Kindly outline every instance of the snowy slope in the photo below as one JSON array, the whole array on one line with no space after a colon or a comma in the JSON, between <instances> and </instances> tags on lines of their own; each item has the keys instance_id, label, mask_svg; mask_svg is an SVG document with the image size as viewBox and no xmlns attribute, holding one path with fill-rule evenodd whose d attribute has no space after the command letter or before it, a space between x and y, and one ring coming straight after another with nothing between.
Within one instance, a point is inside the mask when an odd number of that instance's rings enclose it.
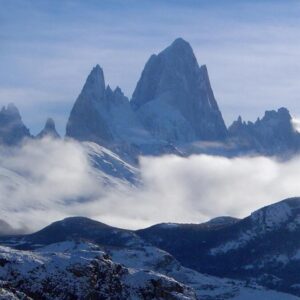
<instances>
[{"instance_id":1,"label":"snowy slope","mask_svg":"<svg viewBox=\"0 0 300 300\"><path fill-rule=\"evenodd\" d=\"M300 296L299 279L300 258L299 254L300 244L298 237L300 233L300 198L291 198L260 209L253 213L249 217L220 225L208 223L200 224L179 224L171 226L156 225L137 232L141 237L156 246L169 252L182 264L198 271L217 276L246 280L278 290L294 294Z\"/></svg>"},{"instance_id":2,"label":"snowy slope","mask_svg":"<svg viewBox=\"0 0 300 300\"><path fill-rule=\"evenodd\" d=\"M110 150L104 147L92 142L83 142L83 146L90 159L91 164L93 165L96 177L101 180L105 180L109 184L115 183L119 181L126 183L134 184L138 184L140 180L139 177L139 169L132 163L127 162L118 155Z\"/></svg>"},{"instance_id":3,"label":"snowy slope","mask_svg":"<svg viewBox=\"0 0 300 300\"><path fill-rule=\"evenodd\" d=\"M203 274L189 268L184 267L171 255L167 252L151 245L144 241L132 231L111 227L99 222L80 217L68 218L54 223L36 233L25 236L2 238L1 243L20 249L29 249L30 251L15 250L7 247L2 247L2 258L9 258L13 265L8 268L15 270L25 276L31 276L29 270L38 269L38 276L50 276L50 281L54 280L51 276L53 269L57 270L55 274L59 277L65 272L65 268L70 269L69 264L85 265L82 271L90 277L90 273L85 273L86 261L91 259L96 255L107 255L114 264L119 264L130 273L130 277L124 277L124 283L136 289L142 288L149 279L161 278L166 286L173 283L178 287L177 283L189 290L189 296L185 299L193 299L195 293L197 299L211 300L216 299L255 299L256 296L260 299L299 299L294 296L271 290L267 290L253 281L246 281L215 277ZM40 267L47 261L46 273L40 274ZM74 277L70 276L66 285L72 286ZM174 226L159 225L160 227L174 230ZM7 277L6 269L0 269ZM21 266L15 265L17 261L22 262ZM59 268L55 265L59 263ZM111 264L109 268L114 268Z\"/></svg>"},{"instance_id":4,"label":"snowy slope","mask_svg":"<svg viewBox=\"0 0 300 300\"><path fill-rule=\"evenodd\" d=\"M5 247L0 247L0 286L16 295L16 291L20 291L33 299L149 299L157 299L161 297L168 299L195 299L192 289L185 286L166 276L154 272L132 269L128 269L112 261L106 253L100 250L98 246L88 243L66 242L53 244L35 251L25 251L15 250Z\"/></svg>"},{"instance_id":5,"label":"snowy slope","mask_svg":"<svg viewBox=\"0 0 300 300\"><path fill-rule=\"evenodd\" d=\"M260 299L271 299L269 300L285 299L290 300L299 298L295 296L275 291L268 290L254 283L250 284L242 281L216 277L202 274L191 269L184 267L168 253L152 246L144 246L144 247L129 249L112 249L107 251L112 258L112 260L130 268L135 268L147 270L152 270L159 273L164 274L194 289L198 299L208 300L219 299L234 299L238 300L243 299L255 300Z\"/></svg>"}]
</instances>

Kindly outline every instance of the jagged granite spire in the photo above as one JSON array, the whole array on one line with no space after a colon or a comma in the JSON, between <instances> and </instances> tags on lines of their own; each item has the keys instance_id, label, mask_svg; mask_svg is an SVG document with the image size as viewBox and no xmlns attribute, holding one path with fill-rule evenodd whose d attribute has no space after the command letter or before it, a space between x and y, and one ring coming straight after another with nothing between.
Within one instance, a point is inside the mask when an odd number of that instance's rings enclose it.
<instances>
[{"instance_id":1,"label":"jagged granite spire","mask_svg":"<svg viewBox=\"0 0 300 300\"><path fill-rule=\"evenodd\" d=\"M104 74L102 68L97 64L92 70L89 75L84 86L82 90L82 94L86 95L84 96L89 96L96 99L100 100L104 96L105 90L105 85Z\"/></svg>"},{"instance_id":2,"label":"jagged granite spire","mask_svg":"<svg viewBox=\"0 0 300 300\"><path fill-rule=\"evenodd\" d=\"M67 124L66 135L75 139L82 141L92 141L107 147L118 144L129 144L136 143L138 144L147 143L151 140L151 136L143 127L131 107L128 98L126 98L119 87L114 90L111 89L109 85L105 88L105 83L102 69L97 65L91 72L82 90L73 107Z\"/></svg>"},{"instance_id":3,"label":"jagged granite spire","mask_svg":"<svg viewBox=\"0 0 300 300\"><path fill-rule=\"evenodd\" d=\"M60 138L60 136L57 131L56 129L54 120L52 118L48 118L43 129L36 137L39 138L49 137L54 138Z\"/></svg>"},{"instance_id":4,"label":"jagged granite spire","mask_svg":"<svg viewBox=\"0 0 300 300\"><path fill-rule=\"evenodd\" d=\"M146 64L132 97L131 104L134 110L138 113L140 118L147 129L155 136L176 143L182 143L197 140L221 140L225 138L227 134L227 130L210 85L206 66L199 67L199 66L190 44L180 38L174 41L170 46L157 55L152 55Z\"/></svg>"},{"instance_id":5,"label":"jagged granite spire","mask_svg":"<svg viewBox=\"0 0 300 300\"><path fill-rule=\"evenodd\" d=\"M3 107L0 112L0 144L9 145L15 145L19 143L26 137L31 137L30 133L27 127L23 124L21 116L18 109L14 104L10 103L7 107Z\"/></svg>"},{"instance_id":6,"label":"jagged granite spire","mask_svg":"<svg viewBox=\"0 0 300 300\"><path fill-rule=\"evenodd\" d=\"M292 119L289 111L285 108L281 108L277 110L266 111L262 119L258 118L256 122L242 122L241 117L230 126L228 130L229 132L229 136L236 144L240 150L247 150L257 151L263 154L268 154L268 155L292 153L298 151L300 147L300 134L296 132L292 124Z\"/></svg>"},{"instance_id":7,"label":"jagged granite spire","mask_svg":"<svg viewBox=\"0 0 300 300\"><path fill-rule=\"evenodd\" d=\"M92 70L89 75L80 94L77 99L73 107L67 124L66 135L81 141L92 141L100 143L111 141L113 137L111 132L106 123L106 117L101 114L101 106L105 106L106 99L105 94L105 83L103 71L99 65L96 65Z\"/></svg>"}]
</instances>

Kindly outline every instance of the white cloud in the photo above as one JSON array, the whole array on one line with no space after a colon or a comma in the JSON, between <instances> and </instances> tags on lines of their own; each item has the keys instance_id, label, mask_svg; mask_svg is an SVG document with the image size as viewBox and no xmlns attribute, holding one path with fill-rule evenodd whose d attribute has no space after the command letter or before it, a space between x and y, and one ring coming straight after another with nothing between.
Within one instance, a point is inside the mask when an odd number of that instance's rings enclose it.
<instances>
[{"instance_id":1,"label":"white cloud","mask_svg":"<svg viewBox=\"0 0 300 300\"><path fill-rule=\"evenodd\" d=\"M232 159L205 155L196 155L186 158L171 156L141 159L141 170L143 186L135 187L120 183L112 188L106 186L92 168L82 146L78 143L67 141L55 141L47 140L28 142L20 149L12 151L1 150L0 169L0 217L16 227L27 225L33 231L58 219L69 216L81 215L93 218L109 224L126 228L139 228L162 222L190 222L199 223L216 216L227 215L242 217L261 207L288 197L300 195L299 179L300 157L284 162L264 157L244 157Z\"/></svg>"},{"instance_id":2,"label":"white cloud","mask_svg":"<svg viewBox=\"0 0 300 300\"><path fill-rule=\"evenodd\" d=\"M299 132L300 132L300 119L295 117L293 117L292 120L292 124L295 130Z\"/></svg>"}]
</instances>

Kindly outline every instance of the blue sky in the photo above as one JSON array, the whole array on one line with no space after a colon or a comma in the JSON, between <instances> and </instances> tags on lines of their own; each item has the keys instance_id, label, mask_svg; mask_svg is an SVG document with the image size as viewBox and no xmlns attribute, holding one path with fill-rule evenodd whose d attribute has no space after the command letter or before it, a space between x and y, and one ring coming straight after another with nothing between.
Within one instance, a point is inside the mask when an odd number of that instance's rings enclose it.
<instances>
[{"instance_id":1,"label":"blue sky","mask_svg":"<svg viewBox=\"0 0 300 300\"><path fill-rule=\"evenodd\" d=\"M158 52L167 46L177 37L182 37L191 43L199 63L207 65L215 95L228 125L240 114L246 119L254 120L266 110L286 106L294 116L300 116L300 1L231 1L155 0L150 1L136 0L79 1L39 0L0 0L0 106L13 101L19 108L25 123L34 134L40 130L49 115L54 118L61 133L63 133L69 112L91 68L98 63L103 67L107 83L114 87L118 84L130 98L145 63L151 54Z\"/></svg>"}]
</instances>

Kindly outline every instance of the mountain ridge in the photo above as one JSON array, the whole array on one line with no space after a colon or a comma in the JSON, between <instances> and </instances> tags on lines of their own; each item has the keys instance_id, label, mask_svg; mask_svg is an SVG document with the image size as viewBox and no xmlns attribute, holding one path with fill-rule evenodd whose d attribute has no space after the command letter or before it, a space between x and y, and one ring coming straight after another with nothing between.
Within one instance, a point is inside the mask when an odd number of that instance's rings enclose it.
<instances>
[{"instance_id":1,"label":"mountain ridge","mask_svg":"<svg viewBox=\"0 0 300 300\"><path fill-rule=\"evenodd\" d=\"M268 155L290 156L299 151L300 147L300 134L294 130L291 115L285 107L275 111L266 111L264 117L254 122L244 122L240 118L227 128L226 127L212 89L206 65L199 66L191 45L182 38L178 38L170 45L158 54L153 54L145 65L130 102L118 86L114 91L105 82L104 72L98 64L92 69L70 113L66 128L66 138L72 138L81 142L94 142L111 150L131 163L136 164L140 155L154 155L173 154L186 156L196 153L216 154L226 156L233 156L253 154ZM12 104L0 111L0 144L13 146L21 143L24 138L32 138L31 134L22 121L18 109ZM46 123L45 127L37 137L47 136L58 137L54 122ZM216 142L220 144L216 147L205 148L194 148L193 143Z\"/></svg>"},{"instance_id":2,"label":"mountain ridge","mask_svg":"<svg viewBox=\"0 0 300 300\"><path fill-rule=\"evenodd\" d=\"M26 235L0 237L0 245L17 249L38 252L45 248L67 241L74 243L90 243L102 247L112 258L114 262L120 263L130 268L149 268L161 274L166 274L184 284L195 289L199 299L217 299L212 296L206 298L201 296L207 293L216 293L216 286L207 289L204 283L223 286L225 284L230 291L228 299L235 299L237 289L247 288L254 289L259 285L278 291L300 296L300 291L297 287L298 277L297 269L300 265L299 244L297 237L300 231L300 198L296 197L283 200L259 209L247 217L239 220L230 218L217 223L208 222L197 224L176 224L172 223L160 224L136 231L117 228L83 217L72 217L55 222L35 233ZM229 284L229 280L234 281L240 279L240 283ZM221 281L217 284L215 280L221 277ZM277 242L281 240L284 235L284 242ZM206 278L203 273L209 274ZM225 295L223 290L221 298Z\"/></svg>"}]
</instances>

